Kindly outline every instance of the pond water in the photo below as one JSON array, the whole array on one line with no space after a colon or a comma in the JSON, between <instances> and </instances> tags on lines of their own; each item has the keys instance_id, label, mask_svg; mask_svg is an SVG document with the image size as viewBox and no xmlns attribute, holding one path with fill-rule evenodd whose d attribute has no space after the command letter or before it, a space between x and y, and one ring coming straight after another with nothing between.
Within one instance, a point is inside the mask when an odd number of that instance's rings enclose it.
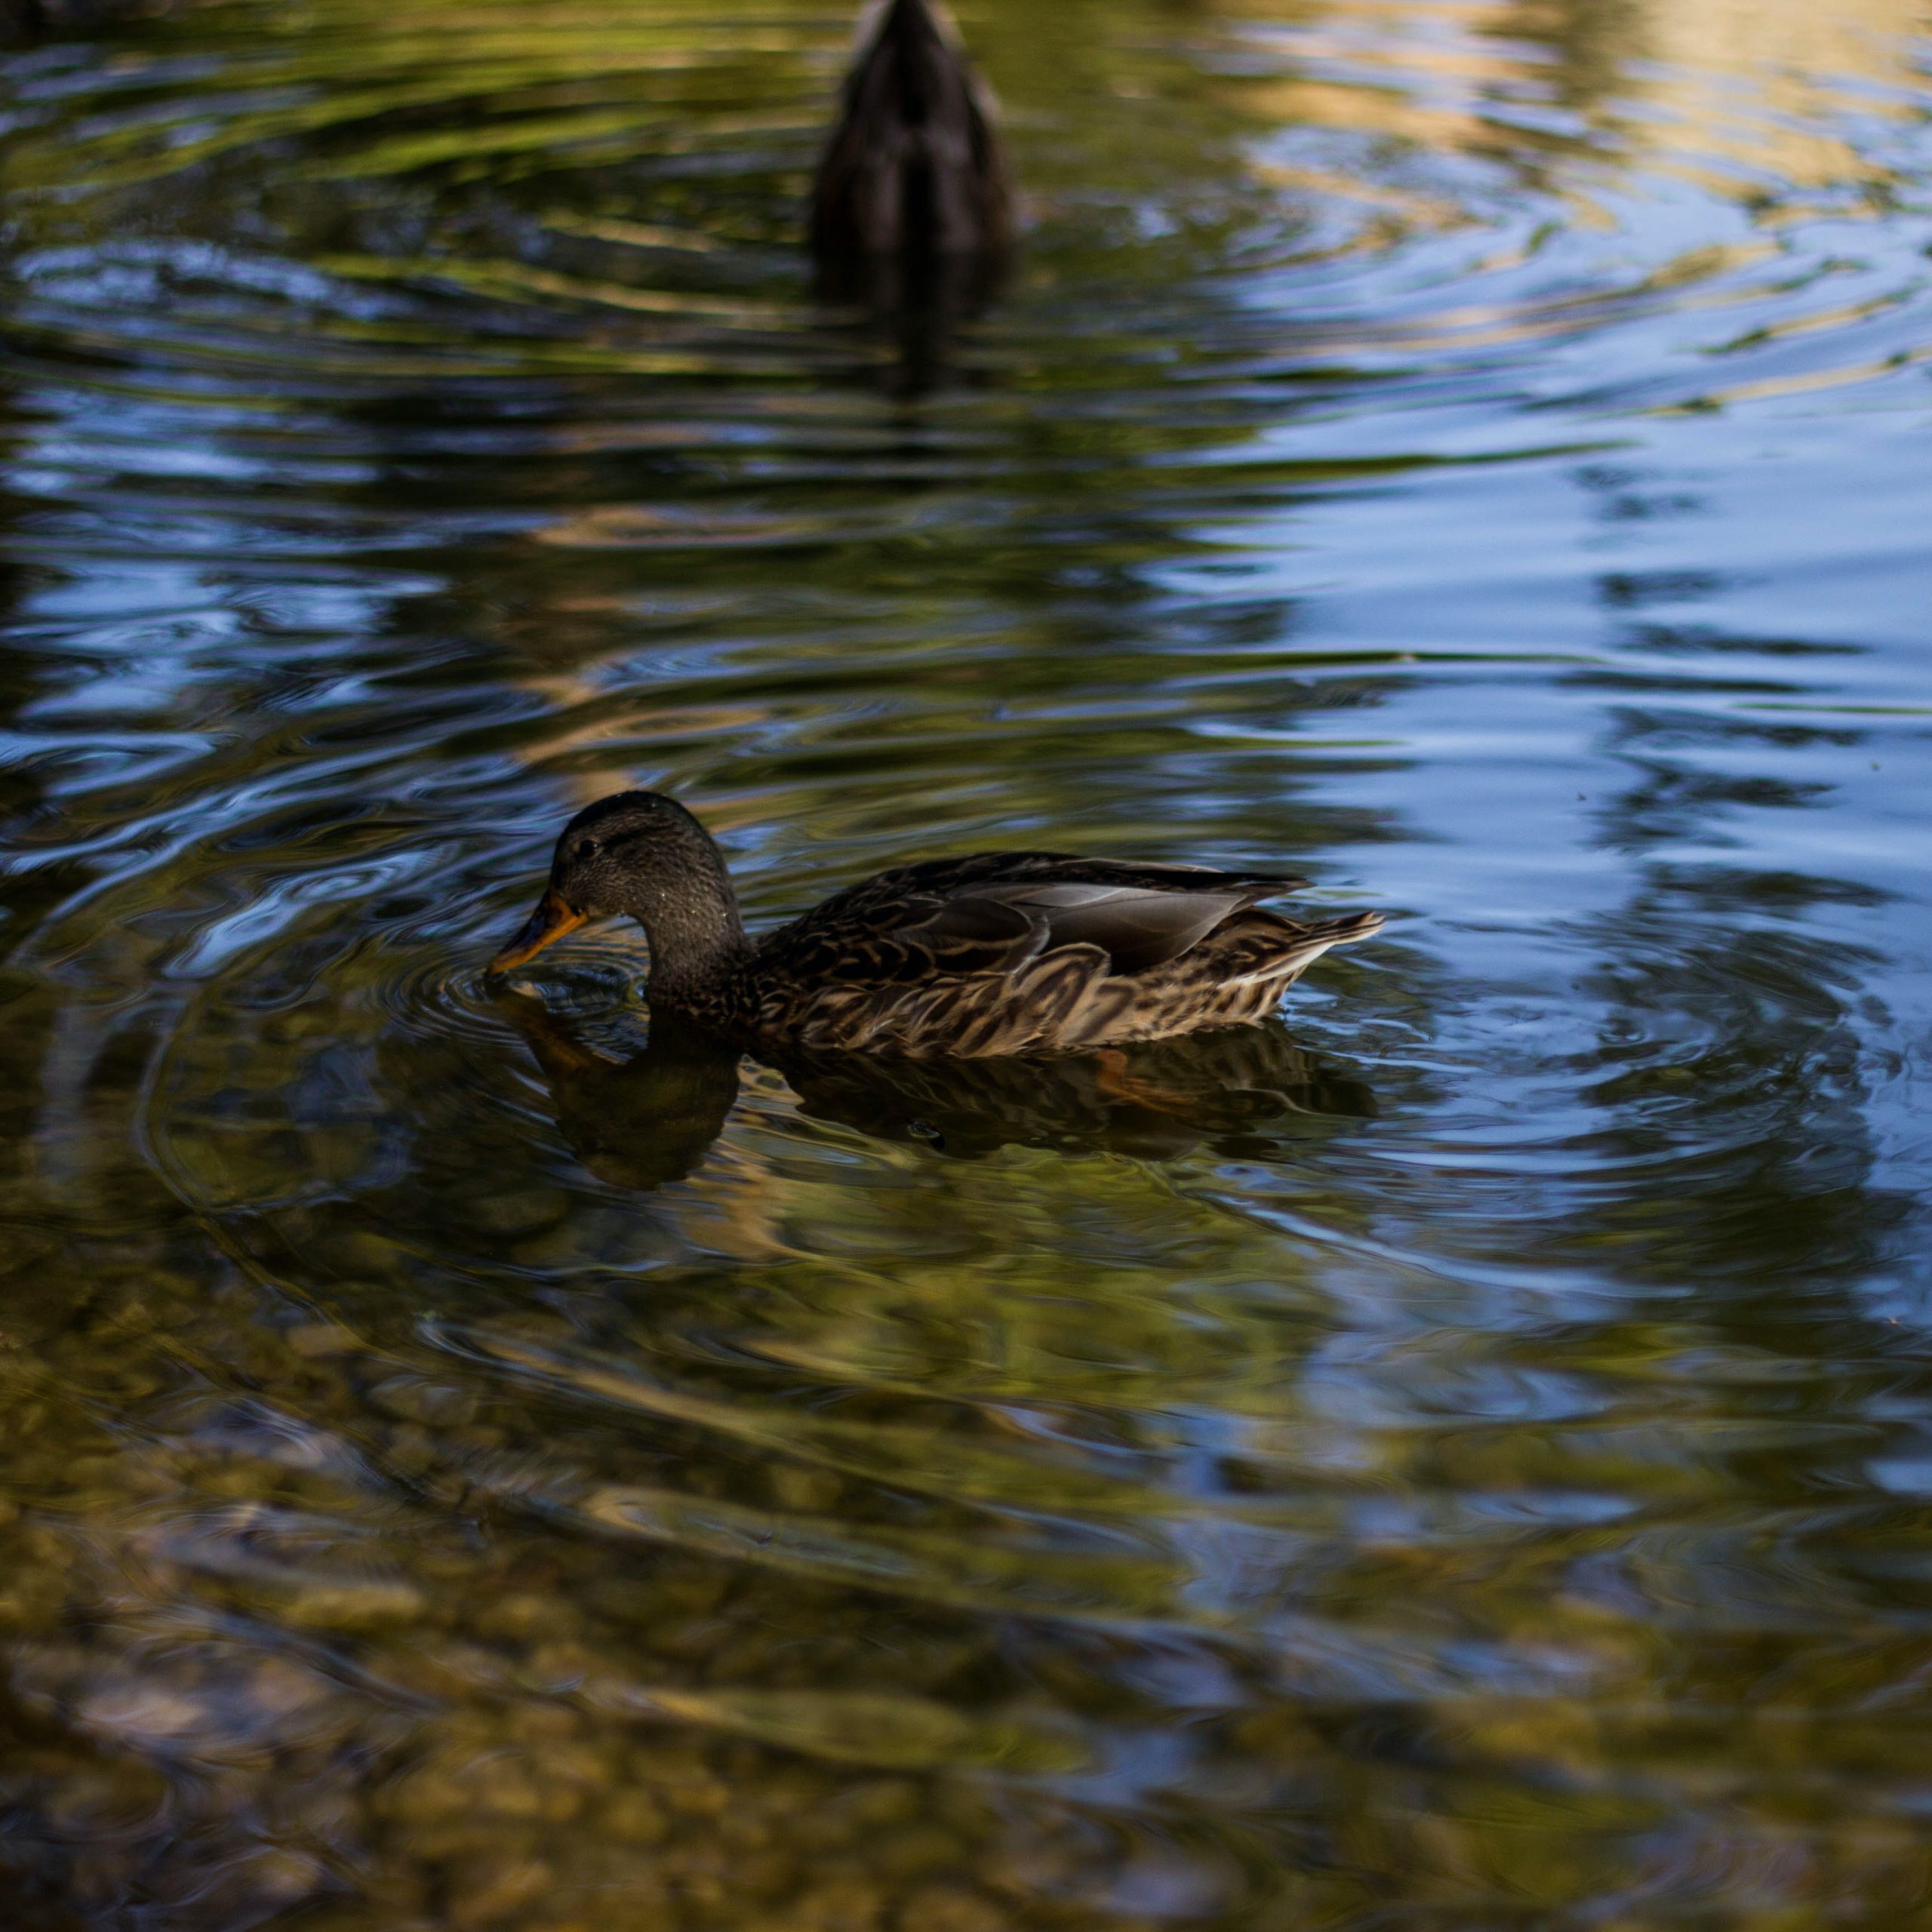
<instances>
[{"instance_id":1,"label":"pond water","mask_svg":"<svg viewBox=\"0 0 1932 1932\"><path fill-rule=\"evenodd\" d=\"M5 59L0 406L0 1864L10 1927L781 1932L1897 1927L1932 1897L1932 1144L1925 1114L1932 750L1932 44L1908 0L972 0L963 24L1003 98L1029 220L1023 266L997 307L921 341L815 303L797 252L803 190L848 41L844 9L798 0L240 0L39 42ZM1306 870L1319 906L1387 911L1383 936L1322 961L1270 1026L1174 1048L1124 1094L1084 1065L875 1092L647 1043L635 935L595 931L497 993L480 969L526 909L568 813L627 783L674 789L717 830L755 923L902 857L1008 844Z\"/></svg>"}]
</instances>

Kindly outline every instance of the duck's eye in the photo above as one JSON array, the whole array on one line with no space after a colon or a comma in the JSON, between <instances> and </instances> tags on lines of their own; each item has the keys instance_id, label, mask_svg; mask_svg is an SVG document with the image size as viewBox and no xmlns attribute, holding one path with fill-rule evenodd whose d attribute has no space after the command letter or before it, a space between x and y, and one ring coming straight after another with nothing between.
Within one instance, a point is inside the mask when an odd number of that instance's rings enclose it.
<instances>
[{"instance_id":1,"label":"duck's eye","mask_svg":"<svg viewBox=\"0 0 1932 1932\"><path fill-rule=\"evenodd\" d=\"M601 849L599 843L595 838L586 838L580 841L573 855L575 860L580 862L595 857Z\"/></svg>"}]
</instances>

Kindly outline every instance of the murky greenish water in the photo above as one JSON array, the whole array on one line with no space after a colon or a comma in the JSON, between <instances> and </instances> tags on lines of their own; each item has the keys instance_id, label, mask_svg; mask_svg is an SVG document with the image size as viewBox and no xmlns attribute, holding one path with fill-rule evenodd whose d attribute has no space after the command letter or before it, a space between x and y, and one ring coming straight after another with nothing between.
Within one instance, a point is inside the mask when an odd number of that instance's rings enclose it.
<instances>
[{"instance_id":1,"label":"murky greenish water","mask_svg":"<svg viewBox=\"0 0 1932 1932\"><path fill-rule=\"evenodd\" d=\"M1932 1139L1924 1122L1932 766L1932 46L1908 0L977 0L964 20L1004 97L1031 211L1025 267L1003 305L930 350L814 306L795 252L801 192L850 26L838 6L308 0L208 6L8 56L4 73L4 979L0 979L0 1867L20 1931L901 1932L1899 1927L1932 1901ZM631 781L675 787L717 827L758 920L900 857L1003 842L1307 869L1322 903L1388 908L1387 934L1322 964L1273 1027L1169 1051L1133 1103L1079 1066L874 1091L645 1044L633 939L593 935L507 998L481 980L574 804Z\"/></svg>"}]
</instances>

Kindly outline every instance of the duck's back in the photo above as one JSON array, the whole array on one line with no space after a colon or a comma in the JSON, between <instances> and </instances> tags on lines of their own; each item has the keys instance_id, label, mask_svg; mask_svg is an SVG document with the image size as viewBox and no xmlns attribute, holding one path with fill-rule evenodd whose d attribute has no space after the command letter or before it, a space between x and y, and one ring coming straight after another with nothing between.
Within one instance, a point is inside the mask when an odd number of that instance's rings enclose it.
<instances>
[{"instance_id":1,"label":"duck's back","mask_svg":"<svg viewBox=\"0 0 1932 1932\"><path fill-rule=\"evenodd\" d=\"M1287 984L1328 946L1365 935L1380 923L1372 914L1304 925L1259 909L1255 903L1305 883L1286 876L1099 860L1054 853L993 853L900 867L854 886L760 943L740 970L735 990L739 1023L748 1031L808 1048L977 1056L1100 1045L1251 1020L1270 1011Z\"/></svg>"},{"instance_id":2,"label":"duck's back","mask_svg":"<svg viewBox=\"0 0 1932 1932\"><path fill-rule=\"evenodd\" d=\"M835 272L888 258L997 260L1011 245L1012 197L1008 170L993 122L993 108L940 0L882 0L869 18L859 57L846 82L843 112L820 164L812 208L811 245L822 266Z\"/></svg>"}]
</instances>

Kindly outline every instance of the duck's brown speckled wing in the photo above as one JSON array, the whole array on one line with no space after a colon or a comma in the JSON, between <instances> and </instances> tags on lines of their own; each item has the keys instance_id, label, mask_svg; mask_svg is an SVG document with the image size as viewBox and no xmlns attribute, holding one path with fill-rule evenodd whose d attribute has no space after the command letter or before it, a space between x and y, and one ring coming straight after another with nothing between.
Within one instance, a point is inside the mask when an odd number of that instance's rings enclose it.
<instances>
[{"instance_id":1,"label":"duck's brown speckled wing","mask_svg":"<svg viewBox=\"0 0 1932 1932\"><path fill-rule=\"evenodd\" d=\"M1048 853L983 854L898 868L848 890L762 943L749 963L746 983L755 989L753 1029L811 1048L981 1055L1150 1038L1253 1017L1268 1010L1291 978L1327 946L1373 928L1359 918L1309 928L1250 909L1305 881L1281 875L1112 862Z\"/></svg>"}]
</instances>

